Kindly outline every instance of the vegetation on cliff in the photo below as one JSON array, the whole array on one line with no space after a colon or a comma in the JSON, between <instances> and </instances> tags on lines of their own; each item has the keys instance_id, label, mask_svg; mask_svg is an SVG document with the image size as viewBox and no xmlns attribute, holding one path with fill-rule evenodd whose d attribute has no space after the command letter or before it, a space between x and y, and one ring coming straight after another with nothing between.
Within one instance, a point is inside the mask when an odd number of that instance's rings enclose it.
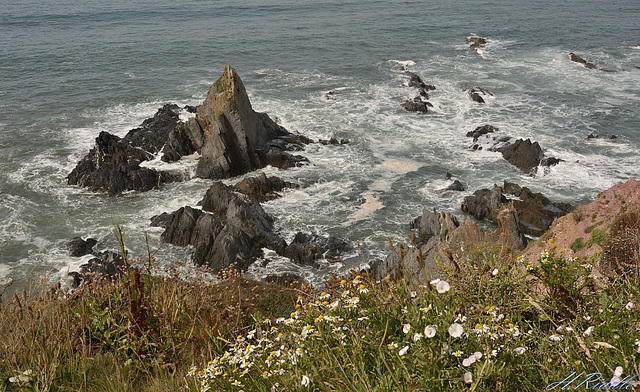
<instances>
[{"instance_id":1,"label":"vegetation on cliff","mask_svg":"<svg viewBox=\"0 0 640 392\"><path fill-rule=\"evenodd\" d=\"M72 291L35 284L32 291L13 294L0 305L0 390L205 391L215 389L223 391L420 391L443 390L490 391L582 389L630 389L640 373L640 260L639 209L633 198L617 198L607 191L593 204L611 207L616 199L623 207L607 220L594 213L586 218L587 205L562 218L578 228L572 240L562 229L562 220L519 255L500 245L466 243L454 259L438 261L440 279L431 279L427 270L421 283L400 274L376 280L359 270L344 276L330 276L322 290L299 286L282 286L248 280L234 268L223 270L214 283L204 271L187 280L179 278L178 266L160 276L149 274L155 263L151 255L141 261L126 259L123 274L112 281L98 278ZM601 248L585 257L565 245L587 230L593 243L584 247ZM425 257L415 246L407 259L423 266Z\"/></svg>"}]
</instances>

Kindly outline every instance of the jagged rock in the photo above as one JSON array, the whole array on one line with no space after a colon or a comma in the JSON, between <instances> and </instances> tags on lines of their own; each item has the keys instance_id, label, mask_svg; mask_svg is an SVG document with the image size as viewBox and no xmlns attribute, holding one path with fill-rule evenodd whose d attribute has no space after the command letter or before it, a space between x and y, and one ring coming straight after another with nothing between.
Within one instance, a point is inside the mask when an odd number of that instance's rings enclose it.
<instances>
[{"instance_id":1,"label":"jagged rock","mask_svg":"<svg viewBox=\"0 0 640 392\"><path fill-rule=\"evenodd\" d=\"M240 175L274 163L281 167L291 167L304 163L304 158L291 155L283 151L274 151L273 145L267 146L269 140L290 136L289 132L277 124L265 114L254 112L243 84L235 69L228 65L224 69L223 74L211 87L205 101L197 110L196 119L203 133L204 142L201 151L202 156L195 171L199 177L217 179ZM283 164L288 160L292 163Z\"/></svg>"},{"instance_id":2,"label":"jagged rock","mask_svg":"<svg viewBox=\"0 0 640 392\"><path fill-rule=\"evenodd\" d=\"M337 138L333 137L332 137L328 140L319 140L319 143L325 145L340 145L347 144L349 143L349 139L342 139L338 140Z\"/></svg>"},{"instance_id":3,"label":"jagged rock","mask_svg":"<svg viewBox=\"0 0 640 392\"><path fill-rule=\"evenodd\" d=\"M103 130L96 139L95 145L84 158L80 161L67 178L69 185L77 185L88 188L93 191L106 191L111 197L128 190L146 191L157 188L164 183L179 180L178 176L169 173L147 168L140 167L141 162L151 159L152 155L140 148L133 147L130 143Z\"/></svg>"},{"instance_id":4,"label":"jagged rock","mask_svg":"<svg viewBox=\"0 0 640 392\"><path fill-rule=\"evenodd\" d=\"M273 225L274 219L264 211L260 205L256 203L247 202L240 199L234 199L229 202L226 222L227 226L234 226L246 233L253 242L253 248L259 248L266 247L275 251L279 254L283 254L286 247L286 242L273 232Z\"/></svg>"},{"instance_id":5,"label":"jagged rock","mask_svg":"<svg viewBox=\"0 0 640 392\"><path fill-rule=\"evenodd\" d=\"M80 257L89 254L93 254L93 247L97 244L97 240L92 238L88 238L84 240L80 237L76 237L67 243L67 247L70 256L76 257Z\"/></svg>"},{"instance_id":6,"label":"jagged rock","mask_svg":"<svg viewBox=\"0 0 640 392\"><path fill-rule=\"evenodd\" d=\"M416 231L416 243L420 245L428 242L431 238L436 237L440 241L446 241L447 234L459 226L457 219L454 215L450 214L431 212L425 209L424 208L423 214L415 219L411 224L411 228Z\"/></svg>"},{"instance_id":7,"label":"jagged rock","mask_svg":"<svg viewBox=\"0 0 640 392\"><path fill-rule=\"evenodd\" d=\"M215 181L207 191L203 199L200 203L203 209L203 210L211 212L220 219L226 219L228 207L231 201L239 199L239 197L232 189L232 188L219 181Z\"/></svg>"},{"instance_id":8,"label":"jagged rock","mask_svg":"<svg viewBox=\"0 0 640 392\"><path fill-rule=\"evenodd\" d=\"M573 61L579 63L590 69L597 69L596 65L587 61L581 57L573 53L569 54L571 61Z\"/></svg>"},{"instance_id":9,"label":"jagged rock","mask_svg":"<svg viewBox=\"0 0 640 392\"><path fill-rule=\"evenodd\" d=\"M402 103L402 107L406 110L410 112L427 113L428 111L429 103L418 99L413 99L415 100L408 100Z\"/></svg>"},{"instance_id":10,"label":"jagged rock","mask_svg":"<svg viewBox=\"0 0 640 392\"><path fill-rule=\"evenodd\" d=\"M442 191L464 191L465 189L464 185L458 180L454 180L452 184L451 184Z\"/></svg>"},{"instance_id":11,"label":"jagged rock","mask_svg":"<svg viewBox=\"0 0 640 392\"><path fill-rule=\"evenodd\" d=\"M540 161L540 165L542 166L546 166L547 167L555 165L561 162L564 162L564 160L558 158L552 157L546 157L548 158L544 158Z\"/></svg>"},{"instance_id":12,"label":"jagged rock","mask_svg":"<svg viewBox=\"0 0 640 392\"><path fill-rule=\"evenodd\" d=\"M198 122L195 118L190 118L185 122L178 125L169 135L166 143L163 149L163 154L160 158L166 162L174 162L178 160L183 156L192 154L201 150L204 142L204 134Z\"/></svg>"},{"instance_id":13,"label":"jagged rock","mask_svg":"<svg viewBox=\"0 0 640 392\"><path fill-rule=\"evenodd\" d=\"M158 110L152 118L146 119L140 127L130 130L123 139L132 146L140 148L152 154L158 153L166 143L170 133L179 123L179 107L174 104L166 104Z\"/></svg>"},{"instance_id":14,"label":"jagged rock","mask_svg":"<svg viewBox=\"0 0 640 392\"><path fill-rule=\"evenodd\" d=\"M274 176L267 177L264 173L256 177L248 177L234 185L234 189L248 197L249 200L259 203L271 200L280 197L278 193L287 188L296 188L297 185Z\"/></svg>"},{"instance_id":15,"label":"jagged rock","mask_svg":"<svg viewBox=\"0 0 640 392\"><path fill-rule=\"evenodd\" d=\"M473 196L465 197L461 207L463 211L480 220L487 220L498 225L498 213L506 206L511 204L516 211L519 229L522 233L537 237L541 236L550 226L553 220L570 212L574 208L570 204L553 202L540 193L533 193L527 188L505 181L503 187L494 186L492 190L482 189L474 192ZM504 195L510 195L509 199Z\"/></svg>"},{"instance_id":16,"label":"jagged rock","mask_svg":"<svg viewBox=\"0 0 640 392\"><path fill-rule=\"evenodd\" d=\"M283 255L300 264L316 266L315 260L323 258L332 259L336 259L342 254L351 250L351 245L343 240L333 237L326 237L298 232L291 243L287 246Z\"/></svg>"},{"instance_id":17,"label":"jagged rock","mask_svg":"<svg viewBox=\"0 0 640 392\"><path fill-rule=\"evenodd\" d=\"M262 255L261 248L255 247L255 243L249 236L249 235L236 226L230 225L226 225L217 236L206 258L206 265L215 272L217 272L234 264L238 270L246 270L251 263L258 257Z\"/></svg>"},{"instance_id":18,"label":"jagged rock","mask_svg":"<svg viewBox=\"0 0 640 392\"><path fill-rule=\"evenodd\" d=\"M166 220L164 226L165 230L162 235L163 241L180 246L192 245L192 237L193 231L199 218L206 213L201 210L199 210L186 206L170 214L170 218Z\"/></svg>"},{"instance_id":19,"label":"jagged rock","mask_svg":"<svg viewBox=\"0 0 640 392\"><path fill-rule=\"evenodd\" d=\"M497 212L508 202L507 198L503 195L503 189L494 184L493 189L482 189L475 191L473 195L465 197L462 206L463 212L467 213L480 220L488 220L497 222Z\"/></svg>"}]
</instances>

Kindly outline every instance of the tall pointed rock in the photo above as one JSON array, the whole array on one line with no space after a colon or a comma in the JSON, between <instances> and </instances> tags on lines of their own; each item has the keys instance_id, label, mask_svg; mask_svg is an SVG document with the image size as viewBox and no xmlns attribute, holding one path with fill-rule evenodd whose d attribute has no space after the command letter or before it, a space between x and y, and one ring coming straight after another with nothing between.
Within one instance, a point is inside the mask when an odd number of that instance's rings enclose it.
<instances>
[{"instance_id":1,"label":"tall pointed rock","mask_svg":"<svg viewBox=\"0 0 640 392\"><path fill-rule=\"evenodd\" d=\"M279 127L264 114L256 113L252 107L243 84L235 69L226 64L223 74L211 87L203 104L198 108L196 118L203 132L204 143L196 172L197 176L207 178L226 178L246 173L267 165L261 157L260 149L274 136L270 134Z\"/></svg>"}]
</instances>

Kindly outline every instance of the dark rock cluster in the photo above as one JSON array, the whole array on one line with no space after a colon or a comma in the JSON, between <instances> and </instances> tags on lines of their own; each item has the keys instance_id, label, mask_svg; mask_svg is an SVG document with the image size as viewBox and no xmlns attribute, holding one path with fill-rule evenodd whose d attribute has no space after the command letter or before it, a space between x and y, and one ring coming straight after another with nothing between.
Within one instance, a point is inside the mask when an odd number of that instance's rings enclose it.
<instances>
[{"instance_id":1,"label":"dark rock cluster","mask_svg":"<svg viewBox=\"0 0 640 392\"><path fill-rule=\"evenodd\" d=\"M428 108L434 106L428 101L429 97L428 91L437 89L432 85L428 85L424 83L420 76L412 72L405 70L406 73L410 78L408 86L417 90L417 95L413 99L404 101L401 105L404 109L410 112L427 113L429 109Z\"/></svg>"}]
</instances>

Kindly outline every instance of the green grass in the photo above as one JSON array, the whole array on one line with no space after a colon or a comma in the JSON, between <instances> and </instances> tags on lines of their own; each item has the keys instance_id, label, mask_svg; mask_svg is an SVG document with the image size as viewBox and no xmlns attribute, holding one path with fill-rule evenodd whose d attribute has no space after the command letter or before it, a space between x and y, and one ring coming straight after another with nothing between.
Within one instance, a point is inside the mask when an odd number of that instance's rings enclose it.
<instances>
[{"instance_id":1,"label":"green grass","mask_svg":"<svg viewBox=\"0 0 640 392\"><path fill-rule=\"evenodd\" d=\"M209 284L203 276L184 282L172 270L164 277L150 277L132 262L122 280L94 282L69 294L57 287L14 297L0 306L0 390L74 391L79 390L118 391L198 390L241 391L418 391L448 390L481 391L539 391L571 372L601 373L607 383L619 365L626 375L640 374L638 285L621 281L611 282L594 278L589 262L575 258L570 250L552 251L551 239L536 263L517 257L499 248L466 245L463 257L456 259L454 268L441 264L443 281L417 284L391 276L378 283L364 275L330 276L322 292L300 288L287 288L248 280L230 268L217 284Z\"/></svg>"}]
</instances>

